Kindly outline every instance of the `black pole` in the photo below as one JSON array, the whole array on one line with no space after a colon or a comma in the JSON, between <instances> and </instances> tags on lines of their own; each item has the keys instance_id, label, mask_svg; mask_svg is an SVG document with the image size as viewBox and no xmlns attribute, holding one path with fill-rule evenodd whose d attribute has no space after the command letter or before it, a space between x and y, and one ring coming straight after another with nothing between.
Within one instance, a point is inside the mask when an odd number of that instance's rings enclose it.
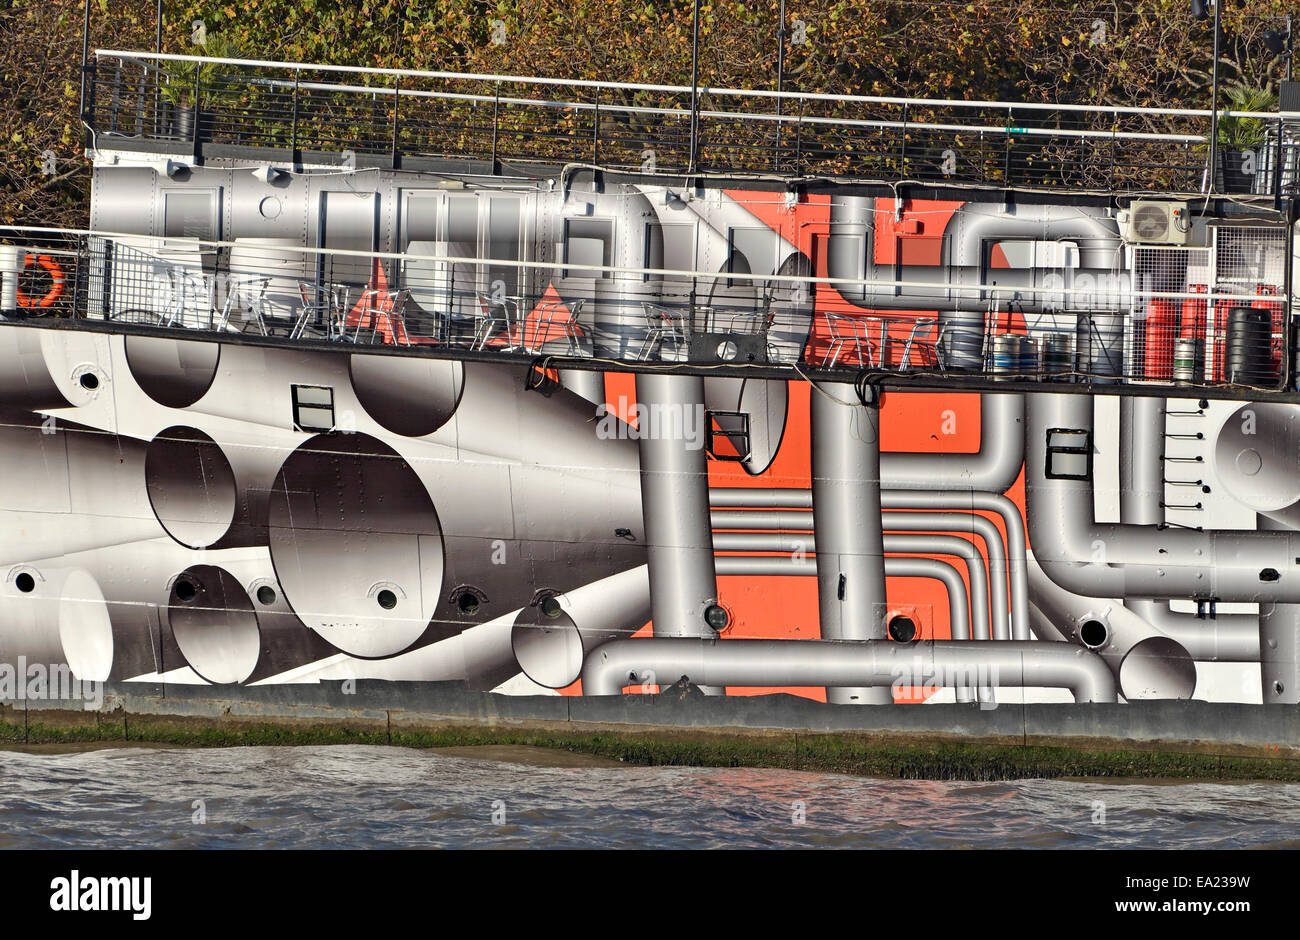
<instances>
[{"instance_id":1,"label":"black pole","mask_svg":"<svg viewBox=\"0 0 1300 940\"><path fill-rule=\"evenodd\" d=\"M83 29L83 46L82 53L79 114L84 122L86 117L85 107L89 44L90 12L90 0L84 0Z\"/></svg>"},{"instance_id":2,"label":"black pole","mask_svg":"<svg viewBox=\"0 0 1300 940\"><path fill-rule=\"evenodd\" d=\"M156 7L156 30L155 53L161 53L162 48L163 15L162 0L157 0ZM154 83L155 88L154 121L155 133L159 132L159 120L161 108L161 82L156 75ZM158 67L157 59L154 66Z\"/></svg>"},{"instance_id":3,"label":"black pole","mask_svg":"<svg viewBox=\"0 0 1300 940\"><path fill-rule=\"evenodd\" d=\"M694 172L696 164L698 137L698 55L700 16L700 0L694 0L693 7L693 21L691 67L691 115L688 172Z\"/></svg>"},{"instance_id":4,"label":"black pole","mask_svg":"<svg viewBox=\"0 0 1300 940\"><path fill-rule=\"evenodd\" d=\"M777 104L777 115L781 116L783 112L783 99L779 96L783 89L786 13L785 0L781 0L780 4L778 36L777 81L776 89L778 93Z\"/></svg>"},{"instance_id":5,"label":"black pole","mask_svg":"<svg viewBox=\"0 0 1300 940\"><path fill-rule=\"evenodd\" d=\"M156 34L155 53L161 53L162 47L163 15L163 7L162 0L157 0L156 7Z\"/></svg>"},{"instance_id":6,"label":"black pole","mask_svg":"<svg viewBox=\"0 0 1300 940\"><path fill-rule=\"evenodd\" d=\"M1209 191L1214 193L1218 167L1217 162L1218 97L1221 9L1221 0L1214 0L1213 13L1213 31L1212 93L1209 152Z\"/></svg>"}]
</instances>

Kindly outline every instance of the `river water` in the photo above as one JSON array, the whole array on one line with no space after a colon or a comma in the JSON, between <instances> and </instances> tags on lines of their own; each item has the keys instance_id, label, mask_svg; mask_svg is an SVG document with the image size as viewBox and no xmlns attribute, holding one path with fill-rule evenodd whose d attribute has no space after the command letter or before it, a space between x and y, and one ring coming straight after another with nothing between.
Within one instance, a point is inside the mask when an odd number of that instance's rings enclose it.
<instances>
[{"instance_id":1,"label":"river water","mask_svg":"<svg viewBox=\"0 0 1300 940\"><path fill-rule=\"evenodd\" d=\"M734 768L635 767L523 748L431 750L357 746L201 749L124 748L68 753L0 752L0 848L349 848L394 847L706 848L739 847L951 848L969 847L1086 848L1096 847L1191 848L1300 847L1300 785L1022 780L992 783L907 781L804 772Z\"/></svg>"}]
</instances>

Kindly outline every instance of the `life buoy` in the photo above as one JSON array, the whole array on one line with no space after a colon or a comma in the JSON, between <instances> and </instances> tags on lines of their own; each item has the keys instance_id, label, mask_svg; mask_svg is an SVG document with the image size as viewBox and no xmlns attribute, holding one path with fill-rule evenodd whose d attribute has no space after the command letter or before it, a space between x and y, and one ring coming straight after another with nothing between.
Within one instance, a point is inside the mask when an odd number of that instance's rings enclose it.
<instances>
[{"instance_id":1,"label":"life buoy","mask_svg":"<svg viewBox=\"0 0 1300 940\"><path fill-rule=\"evenodd\" d=\"M43 268L51 278L51 286L45 295L38 300L32 298L27 295L19 288L16 292L16 298L19 305L23 307L36 307L47 308L52 306L62 295L64 291L66 278L59 264L49 255L34 255L27 253L25 257L23 270L35 264Z\"/></svg>"}]
</instances>

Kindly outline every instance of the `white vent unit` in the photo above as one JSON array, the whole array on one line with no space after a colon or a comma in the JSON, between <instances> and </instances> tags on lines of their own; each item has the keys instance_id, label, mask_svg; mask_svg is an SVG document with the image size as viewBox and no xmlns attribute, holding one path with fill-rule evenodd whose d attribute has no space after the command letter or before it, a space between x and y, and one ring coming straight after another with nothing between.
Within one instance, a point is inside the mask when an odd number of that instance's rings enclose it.
<instances>
[{"instance_id":1,"label":"white vent unit","mask_svg":"<svg viewBox=\"0 0 1300 940\"><path fill-rule=\"evenodd\" d=\"M1135 200L1119 216L1124 238L1129 244L1188 245L1192 227L1187 203L1167 200Z\"/></svg>"}]
</instances>

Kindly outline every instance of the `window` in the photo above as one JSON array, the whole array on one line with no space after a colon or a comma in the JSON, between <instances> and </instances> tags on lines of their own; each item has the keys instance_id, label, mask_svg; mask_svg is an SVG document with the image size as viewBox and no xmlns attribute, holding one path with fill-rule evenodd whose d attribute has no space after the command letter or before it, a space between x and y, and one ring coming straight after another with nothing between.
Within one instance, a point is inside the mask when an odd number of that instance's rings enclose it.
<instances>
[{"instance_id":1,"label":"window","mask_svg":"<svg viewBox=\"0 0 1300 940\"><path fill-rule=\"evenodd\" d=\"M293 410L294 430L306 432L326 432L332 430L334 426L333 392L331 387L291 385Z\"/></svg>"},{"instance_id":2,"label":"window","mask_svg":"<svg viewBox=\"0 0 1300 940\"><path fill-rule=\"evenodd\" d=\"M215 241L218 235L216 218L217 194L211 191L185 192L168 192L164 194L164 236L168 238L195 238L205 241Z\"/></svg>"},{"instance_id":3,"label":"window","mask_svg":"<svg viewBox=\"0 0 1300 940\"><path fill-rule=\"evenodd\" d=\"M1052 428L1047 431L1045 476L1050 479L1085 480L1091 479L1091 466L1092 450L1089 430Z\"/></svg>"},{"instance_id":4,"label":"window","mask_svg":"<svg viewBox=\"0 0 1300 940\"><path fill-rule=\"evenodd\" d=\"M731 461L746 461L751 455L749 424L749 414L744 412L708 411L706 425L708 430L706 452L716 460Z\"/></svg>"},{"instance_id":5,"label":"window","mask_svg":"<svg viewBox=\"0 0 1300 940\"><path fill-rule=\"evenodd\" d=\"M611 266L612 222L605 220L583 219L570 219L565 221L565 264ZM609 272L576 271L570 272L566 271L562 276L609 279Z\"/></svg>"}]
</instances>

